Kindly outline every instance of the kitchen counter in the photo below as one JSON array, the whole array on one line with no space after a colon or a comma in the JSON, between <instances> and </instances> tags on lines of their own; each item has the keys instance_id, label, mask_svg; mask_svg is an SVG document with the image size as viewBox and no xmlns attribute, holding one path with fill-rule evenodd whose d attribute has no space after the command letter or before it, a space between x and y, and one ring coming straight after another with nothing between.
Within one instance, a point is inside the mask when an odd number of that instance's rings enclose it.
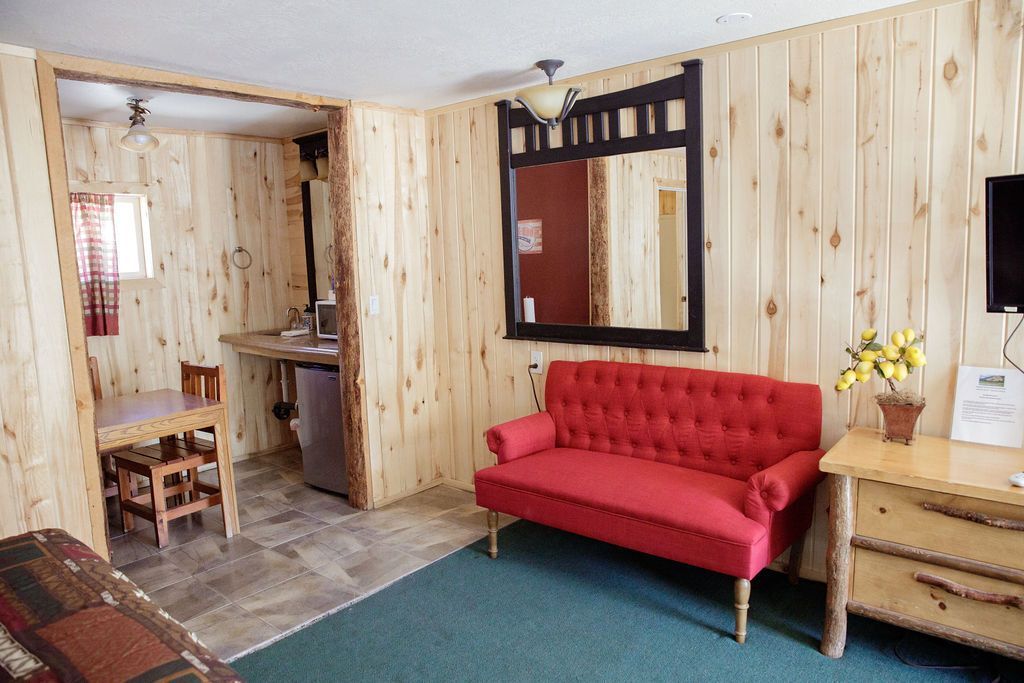
<instances>
[{"instance_id":1,"label":"kitchen counter","mask_svg":"<svg viewBox=\"0 0 1024 683\"><path fill-rule=\"evenodd\" d=\"M295 337L283 337L274 332L223 334L218 340L233 347L235 351L246 354L286 360L334 365L339 365L339 348L336 340L321 339L313 334Z\"/></svg>"}]
</instances>

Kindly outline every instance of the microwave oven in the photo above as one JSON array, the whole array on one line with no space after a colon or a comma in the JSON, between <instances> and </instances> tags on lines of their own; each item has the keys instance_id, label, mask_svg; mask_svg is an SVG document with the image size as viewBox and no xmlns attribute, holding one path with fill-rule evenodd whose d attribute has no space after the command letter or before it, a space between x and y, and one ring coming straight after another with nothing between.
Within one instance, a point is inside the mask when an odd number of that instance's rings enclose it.
<instances>
[{"instance_id":1,"label":"microwave oven","mask_svg":"<svg viewBox=\"0 0 1024 683\"><path fill-rule=\"evenodd\" d=\"M338 340L337 308L335 300L319 300L315 302L316 324L316 333L319 338Z\"/></svg>"}]
</instances>

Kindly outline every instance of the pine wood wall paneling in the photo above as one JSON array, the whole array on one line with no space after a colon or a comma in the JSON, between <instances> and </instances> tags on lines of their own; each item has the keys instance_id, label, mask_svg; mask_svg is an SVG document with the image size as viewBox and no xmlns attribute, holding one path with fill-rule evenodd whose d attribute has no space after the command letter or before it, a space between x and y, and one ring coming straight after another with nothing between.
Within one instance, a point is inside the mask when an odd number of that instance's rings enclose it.
<instances>
[{"instance_id":1,"label":"pine wood wall paneling","mask_svg":"<svg viewBox=\"0 0 1024 683\"><path fill-rule=\"evenodd\" d=\"M290 252L286 229L283 151L279 143L218 137L162 133L160 147L145 156L129 153L117 146L118 130L73 124L64 126L68 152L68 170L72 189L145 192L150 202L150 219L155 269L162 287L140 287L127 282L122 289L121 335L88 338L90 354L98 356L106 394L119 395L179 385L179 360L226 365L233 451L241 457L294 442L294 435L269 412L280 395L280 372L277 362L235 353L217 341L222 333L276 328L282 324L289 301ZM231 258L235 245L245 246L253 256L253 265L245 271L232 266Z\"/></svg>"},{"instance_id":2,"label":"pine wood wall paneling","mask_svg":"<svg viewBox=\"0 0 1024 683\"><path fill-rule=\"evenodd\" d=\"M757 154L735 153L730 156L730 172L729 177L731 205L729 230L732 246L731 273L730 336L734 343L730 353L732 371L757 374L759 370L759 324L762 314L759 282L761 262L759 258L760 227L759 218L760 178ZM729 73L729 149L734 150L759 150L758 83L758 47L748 47L728 55ZM720 226L706 224L705 231L724 232Z\"/></svg>"},{"instance_id":3,"label":"pine wood wall paneling","mask_svg":"<svg viewBox=\"0 0 1024 683\"><path fill-rule=\"evenodd\" d=\"M888 257L892 118L893 20L884 20L858 26L857 99L857 216L855 248L855 288L854 331L876 327L881 335L887 334L886 308L888 276ZM856 425L879 426L879 412L873 401L871 391L859 390L853 393L851 422Z\"/></svg>"},{"instance_id":4,"label":"pine wood wall paneling","mask_svg":"<svg viewBox=\"0 0 1024 683\"><path fill-rule=\"evenodd\" d=\"M730 283L731 231L716 230L711 226L730 225L730 136L729 79L728 56L718 55L705 60L702 73L704 91L703 100L704 173L706 180L703 191L705 218L704 234L705 282L705 317L706 345L710 352L701 358L706 369L729 371L731 364L730 308L732 299Z\"/></svg>"},{"instance_id":5,"label":"pine wood wall paneling","mask_svg":"<svg viewBox=\"0 0 1024 683\"><path fill-rule=\"evenodd\" d=\"M428 152L425 118L414 113L357 106L351 111L352 183L351 193L356 242L367 413L367 430L374 501L379 503L431 485L440 466L434 455L451 440L450 420L437 386L437 373L434 366L435 333L431 234L427 186ZM369 295L379 296L380 314L371 316L364 303Z\"/></svg>"},{"instance_id":6,"label":"pine wood wall paneling","mask_svg":"<svg viewBox=\"0 0 1024 683\"><path fill-rule=\"evenodd\" d=\"M299 147L290 139L286 139L281 141L283 149L284 187L285 209L289 248L289 280L290 304L304 310L309 301L308 281L306 268L305 247L305 235L303 217L301 184L299 165Z\"/></svg>"},{"instance_id":7,"label":"pine wood wall paneling","mask_svg":"<svg viewBox=\"0 0 1024 683\"><path fill-rule=\"evenodd\" d=\"M986 195L985 178L1014 172L1020 97L1022 6L1021 0L979 2L977 12L977 54L974 102L973 149L968 220L966 301L984 301L986 297ZM991 314L982 306L968 306L965 311L962 362L968 365L996 367L1002 365L1001 355L1004 338L1006 316Z\"/></svg>"},{"instance_id":8,"label":"pine wood wall paneling","mask_svg":"<svg viewBox=\"0 0 1024 683\"><path fill-rule=\"evenodd\" d=\"M897 18L894 23L894 55L893 92L897 94L893 101L892 161L889 258L890 266L887 324L879 332L885 344L890 342L887 336L892 330L910 327L920 332L925 326L926 261L928 216L930 211L929 183L931 143L932 81L934 15L931 11ZM917 372L905 385L909 388L920 392L922 373Z\"/></svg>"},{"instance_id":9,"label":"pine wood wall paneling","mask_svg":"<svg viewBox=\"0 0 1024 683\"><path fill-rule=\"evenodd\" d=\"M86 476L86 456L90 455L79 430L71 354L60 273L60 267L35 59L0 53L0 229L4 238L0 239L0 316L4 321L0 334L3 361L0 365L0 382L6 389L0 396L0 419L5 427L0 435L0 536L46 527L61 527L105 553L107 548L91 520L88 479L98 477L98 469Z\"/></svg>"},{"instance_id":10,"label":"pine wood wall paneling","mask_svg":"<svg viewBox=\"0 0 1024 683\"><path fill-rule=\"evenodd\" d=\"M924 393L929 405L919 420L922 432L930 434L949 434L957 366L961 359L965 297L967 222L971 158L976 34L976 3L971 2L935 9L935 43L933 51L933 119L931 141L931 207L928 229L927 281L925 330L927 340L925 348L930 361L923 374Z\"/></svg>"}]
</instances>

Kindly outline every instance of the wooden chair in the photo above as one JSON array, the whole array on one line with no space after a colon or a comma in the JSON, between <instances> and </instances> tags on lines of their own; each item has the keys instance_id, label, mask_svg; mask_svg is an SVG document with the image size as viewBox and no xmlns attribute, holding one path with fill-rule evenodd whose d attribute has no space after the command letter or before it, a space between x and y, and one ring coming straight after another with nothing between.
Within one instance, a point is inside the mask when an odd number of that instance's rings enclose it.
<instances>
[{"instance_id":1,"label":"wooden chair","mask_svg":"<svg viewBox=\"0 0 1024 683\"><path fill-rule=\"evenodd\" d=\"M110 498L118 495L118 480L113 458L113 452L101 452L100 457L104 488L103 492L104 498ZM89 355L88 362L92 393L95 401L103 398L102 386L97 358ZM137 490L132 487L132 491Z\"/></svg>"},{"instance_id":2,"label":"wooden chair","mask_svg":"<svg viewBox=\"0 0 1024 683\"><path fill-rule=\"evenodd\" d=\"M125 531L134 529L134 516L138 515L154 523L158 547L164 548L168 541L168 523L174 519L222 504L222 496L219 487L200 482L198 470L202 466L217 461L217 445L212 435L209 440L198 438L194 431L162 439L160 443L151 446L137 447L114 455L118 480L122 492L120 498ZM206 367L181 362L182 391L217 401L224 401L225 374L223 365ZM131 473L149 478L151 488L148 494L132 495L129 489Z\"/></svg>"}]
</instances>

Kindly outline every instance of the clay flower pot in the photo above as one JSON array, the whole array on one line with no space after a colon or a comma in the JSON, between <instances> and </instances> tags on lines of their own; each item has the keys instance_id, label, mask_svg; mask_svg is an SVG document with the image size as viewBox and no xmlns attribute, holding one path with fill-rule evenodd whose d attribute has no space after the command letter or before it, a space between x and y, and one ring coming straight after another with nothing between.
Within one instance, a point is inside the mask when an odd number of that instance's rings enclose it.
<instances>
[{"instance_id":1,"label":"clay flower pot","mask_svg":"<svg viewBox=\"0 0 1024 683\"><path fill-rule=\"evenodd\" d=\"M907 445L912 444L914 431L918 418L925 406L924 402L916 404L906 403L887 403L879 401L879 405L884 417L884 441L902 440Z\"/></svg>"}]
</instances>

